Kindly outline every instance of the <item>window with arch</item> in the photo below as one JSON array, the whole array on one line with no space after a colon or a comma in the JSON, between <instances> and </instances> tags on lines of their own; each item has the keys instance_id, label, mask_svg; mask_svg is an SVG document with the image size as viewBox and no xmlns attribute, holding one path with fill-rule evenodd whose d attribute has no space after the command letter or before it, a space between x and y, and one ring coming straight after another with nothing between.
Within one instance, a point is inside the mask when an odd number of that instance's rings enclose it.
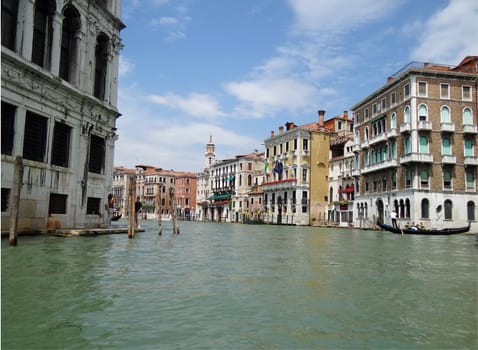
<instances>
[{"instance_id":1,"label":"window with arch","mask_svg":"<svg viewBox=\"0 0 478 350\"><path fill-rule=\"evenodd\" d=\"M427 137L422 135L421 137L420 135L420 153L429 153L429 148L428 139Z\"/></svg>"},{"instance_id":2,"label":"window with arch","mask_svg":"<svg viewBox=\"0 0 478 350\"><path fill-rule=\"evenodd\" d=\"M450 220L454 217L452 215L453 205L451 200L447 199L444 203L444 219L446 220Z\"/></svg>"},{"instance_id":3,"label":"window with arch","mask_svg":"<svg viewBox=\"0 0 478 350\"><path fill-rule=\"evenodd\" d=\"M406 218L410 218L411 207L410 204L410 200L407 198L405 201L405 214Z\"/></svg>"},{"instance_id":4,"label":"window with arch","mask_svg":"<svg viewBox=\"0 0 478 350\"><path fill-rule=\"evenodd\" d=\"M474 221L475 219L475 203L472 201L468 201L467 204L467 220L470 221Z\"/></svg>"},{"instance_id":5,"label":"window with arch","mask_svg":"<svg viewBox=\"0 0 478 350\"><path fill-rule=\"evenodd\" d=\"M426 105L422 104L419 107L418 111L419 113L419 120L422 121L427 121L428 119L428 110Z\"/></svg>"},{"instance_id":6,"label":"window with arch","mask_svg":"<svg viewBox=\"0 0 478 350\"><path fill-rule=\"evenodd\" d=\"M463 109L463 125L473 125L473 121L472 112L470 108L467 107Z\"/></svg>"},{"instance_id":7,"label":"window with arch","mask_svg":"<svg viewBox=\"0 0 478 350\"><path fill-rule=\"evenodd\" d=\"M421 202L421 218L426 219L430 218L429 217L429 210L430 204L428 199L427 198L423 198Z\"/></svg>"},{"instance_id":8,"label":"window with arch","mask_svg":"<svg viewBox=\"0 0 478 350\"><path fill-rule=\"evenodd\" d=\"M98 98L103 100L105 97L105 91L106 79L108 60L108 56L109 46L108 48L109 41L108 37L104 34L100 34L97 38L96 46L95 51L95 68L94 91L94 96Z\"/></svg>"},{"instance_id":9,"label":"window with arch","mask_svg":"<svg viewBox=\"0 0 478 350\"><path fill-rule=\"evenodd\" d=\"M80 30L80 15L76 8L68 4L63 11L62 35L61 42L60 61L59 74L62 79L72 82L73 75L76 69L76 61L78 49L78 34Z\"/></svg>"},{"instance_id":10,"label":"window with arch","mask_svg":"<svg viewBox=\"0 0 478 350\"><path fill-rule=\"evenodd\" d=\"M441 123L449 123L451 122L450 111L449 107L445 106L442 106L440 110L440 113Z\"/></svg>"},{"instance_id":11,"label":"window with arch","mask_svg":"<svg viewBox=\"0 0 478 350\"><path fill-rule=\"evenodd\" d=\"M452 170L448 168L444 168L446 169L443 169L443 188L446 189L452 189Z\"/></svg>"},{"instance_id":12,"label":"window with arch","mask_svg":"<svg viewBox=\"0 0 478 350\"><path fill-rule=\"evenodd\" d=\"M369 130L368 126L366 127L365 128L365 140L369 140Z\"/></svg>"},{"instance_id":13,"label":"window with arch","mask_svg":"<svg viewBox=\"0 0 478 350\"><path fill-rule=\"evenodd\" d=\"M360 135L359 131L356 131L355 134L355 144L360 144Z\"/></svg>"},{"instance_id":14,"label":"window with arch","mask_svg":"<svg viewBox=\"0 0 478 350\"><path fill-rule=\"evenodd\" d=\"M451 144L450 139L448 136L444 136L442 139L442 155L451 155Z\"/></svg>"},{"instance_id":15,"label":"window with arch","mask_svg":"<svg viewBox=\"0 0 478 350\"><path fill-rule=\"evenodd\" d=\"M33 36L32 45L32 56L31 58L32 62L44 68L49 69L50 67L51 50L53 31L53 18L56 10L55 1L49 0L36 0L34 7Z\"/></svg>"},{"instance_id":16,"label":"window with arch","mask_svg":"<svg viewBox=\"0 0 478 350\"><path fill-rule=\"evenodd\" d=\"M469 139L465 139L464 144L465 147L464 152L464 156L467 157L471 157L474 155L473 140L468 138Z\"/></svg>"},{"instance_id":17,"label":"window with arch","mask_svg":"<svg viewBox=\"0 0 478 350\"><path fill-rule=\"evenodd\" d=\"M409 123L411 122L410 113L410 107L408 106L406 106L404 110L404 121L405 123Z\"/></svg>"},{"instance_id":18,"label":"window with arch","mask_svg":"<svg viewBox=\"0 0 478 350\"><path fill-rule=\"evenodd\" d=\"M248 186L252 186L252 175L249 174L248 177L247 181L248 185Z\"/></svg>"},{"instance_id":19,"label":"window with arch","mask_svg":"<svg viewBox=\"0 0 478 350\"><path fill-rule=\"evenodd\" d=\"M420 171L420 182L421 188L428 188L429 186L429 174L427 169L424 169Z\"/></svg>"},{"instance_id":20,"label":"window with arch","mask_svg":"<svg viewBox=\"0 0 478 350\"><path fill-rule=\"evenodd\" d=\"M466 190L475 190L475 172L474 168L467 167L465 171L466 183Z\"/></svg>"},{"instance_id":21,"label":"window with arch","mask_svg":"<svg viewBox=\"0 0 478 350\"><path fill-rule=\"evenodd\" d=\"M397 119L395 111L393 114L392 112L391 119L391 129L395 129L397 126Z\"/></svg>"},{"instance_id":22,"label":"window with arch","mask_svg":"<svg viewBox=\"0 0 478 350\"><path fill-rule=\"evenodd\" d=\"M391 175L391 186L392 190L395 190L397 187L397 176L396 171L393 171Z\"/></svg>"},{"instance_id":23,"label":"window with arch","mask_svg":"<svg viewBox=\"0 0 478 350\"><path fill-rule=\"evenodd\" d=\"M17 28L18 4L19 0L2 0L1 5L2 9L1 18L2 25L1 30L1 45L6 47L12 50L15 50L15 44Z\"/></svg>"},{"instance_id":24,"label":"window with arch","mask_svg":"<svg viewBox=\"0 0 478 350\"><path fill-rule=\"evenodd\" d=\"M410 136L407 136L404 141L404 154L410 154L411 152L411 141Z\"/></svg>"},{"instance_id":25,"label":"window with arch","mask_svg":"<svg viewBox=\"0 0 478 350\"><path fill-rule=\"evenodd\" d=\"M405 204L403 200L404 199L400 199L399 206L399 211L398 213L400 218L404 218L405 216Z\"/></svg>"},{"instance_id":26,"label":"window with arch","mask_svg":"<svg viewBox=\"0 0 478 350\"><path fill-rule=\"evenodd\" d=\"M396 159L397 155L396 143L395 142L391 142L391 159Z\"/></svg>"},{"instance_id":27,"label":"window with arch","mask_svg":"<svg viewBox=\"0 0 478 350\"><path fill-rule=\"evenodd\" d=\"M412 172L411 170L407 170L405 174L405 187L407 188L411 188L412 186Z\"/></svg>"}]
</instances>

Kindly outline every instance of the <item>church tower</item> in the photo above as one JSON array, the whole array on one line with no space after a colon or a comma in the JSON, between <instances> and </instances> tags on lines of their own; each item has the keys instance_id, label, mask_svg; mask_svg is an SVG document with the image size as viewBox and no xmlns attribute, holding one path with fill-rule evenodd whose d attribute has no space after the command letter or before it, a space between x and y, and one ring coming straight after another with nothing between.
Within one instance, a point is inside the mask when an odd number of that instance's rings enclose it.
<instances>
[{"instance_id":1,"label":"church tower","mask_svg":"<svg viewBox=\"0 0 478 350\"><path fill-rule=\"evenodd\" d=\"M212 141L212 134L209 139L209 141L206 146L205 159L205 169L207 169L215 163L215 156L216 158L215 149L215 145Z\"/></svg>"}]
</instances>

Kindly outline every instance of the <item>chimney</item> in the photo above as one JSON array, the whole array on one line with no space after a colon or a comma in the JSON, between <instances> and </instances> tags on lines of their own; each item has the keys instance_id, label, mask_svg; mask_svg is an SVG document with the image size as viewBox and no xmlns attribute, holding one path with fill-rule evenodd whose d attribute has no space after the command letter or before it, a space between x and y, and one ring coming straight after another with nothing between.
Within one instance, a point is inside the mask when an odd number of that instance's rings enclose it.
<instances>
[{"instance_id":1,"label":"chimney","mask_svg":"<svg viewBox=\"0 0 478 350\"><path fill-rule=\"evenodd\" d=\"M387 78L387 83L389 83L394 80L394 77L391 76Z\"/></svg>"},{"instance_id":2,"label":"chimney","mask_svg":"<svg viewBox=\"0 0 478 350\"><path fill-rule=\"evenodd\" d=\"M325 110L320 110L318 111L319 119L319 126L322 127L324 126L324 122Z\"/></svg>"},{"instance_id":3,"label":"chimney","mask_svg":"<svg viewBox=\"0 0 478 350\"><path fill-rule=\"evenodd\" d=\"M348 111L344 111L343 113L343 117L346 119L348 119Z\"/></svg>"},{"instance_id":4,"label":"chimney","mask_svg":"<svg viewBox=\"0 0 478 350\"><path fill-rule=\"evenodd\" d=\"M275 135L273 130L271 130L271 136L269 137L274 137L274 135Z\"/></svg>"},{"instance_id":5,"label":"chimney","mask_svg":"<svg viewBox=\"0 0 478 350\"><path fill-rule=\"evenodd\" d=\"M282 134L284 130L284 128L281 124L281 126L279 126L279 134Z\"/></svg>"}]
</instances>

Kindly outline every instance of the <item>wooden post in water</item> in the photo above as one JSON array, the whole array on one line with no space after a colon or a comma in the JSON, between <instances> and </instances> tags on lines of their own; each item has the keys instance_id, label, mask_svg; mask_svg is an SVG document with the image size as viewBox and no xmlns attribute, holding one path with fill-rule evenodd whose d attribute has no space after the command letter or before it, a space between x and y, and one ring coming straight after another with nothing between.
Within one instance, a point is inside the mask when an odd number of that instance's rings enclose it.
<instances>
[{"instance_id":1,"label":"wooden post in water","mask_svg":"<svg viewBox=\"0 0 478 350\"><path fill-rule=\"evenodd\" d=\"M175 192L173 187L171 187L170 190L170 194L172 210L172 214L173 230L173 234L179 234L179 227L177 219L176 202Z\"/></svg>"},{"instance_id":2,"label":"wooden post in water","mask_svg":"<svg viewBox=\"0 0 478 350\"><path fill-rule=\"evenodd\" d=\"M128 190L128 200L129 208L128 229L128 238L134 238L135 232L135 209L136 187L136 180L134 176L130 176L132 177L129 177Z\"/></svg>"},{"instance_id":3,"label":"wooden post in water","mask_svg":"<svg viewBox=\"0 0 478 350\"><path fill-rule=\"evenodd\" d=\"M161 184L158 184L157 188L158 190L156 196L156 211L158 218L157 217L158 223L158 235L162 235L162 230L161 203L161 188L162 190Z\"/></svg>"},{"instance_id":4,"label":"wooden post in water","mask_svg":"<svg viewBox=\"0 0 478 350\"><path fill-rule=\"evenodd\" d=\"M22 185L23 181L23 173L24 171L22 157L18 155L15 159L14 166L13 179L11 199L10 221L9 230L9 246L17 246L17 231L19 211L21 190Z\"/></svg>"}]
</instances>

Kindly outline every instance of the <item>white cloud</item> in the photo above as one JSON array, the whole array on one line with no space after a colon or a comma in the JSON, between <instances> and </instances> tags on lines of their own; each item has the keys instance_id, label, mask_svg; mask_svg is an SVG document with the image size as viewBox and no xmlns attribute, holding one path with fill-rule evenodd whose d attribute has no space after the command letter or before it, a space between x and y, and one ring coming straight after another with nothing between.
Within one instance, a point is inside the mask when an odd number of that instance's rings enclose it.
<instances>
[{"instance_id":1,"label":"white cloud","mask_svg":"<svg viewBox=\"0 0 478 350\"><path fill-rule=\"evenodd\" d=\"M119 89L120 108L122 115L117 122L119 138L115 145L115 165L122 165L128 167L132 167L137 164L144 164L181 171L201 171L204 166L204 155L205 147L211 134L218 148L218 159L223 159L228 156L233 155L252 152L254 147L260 148L261 140L238 133L228 126L223 127L212 121L191 119L169 114L163 110L157 108L151 108L151 104L144 103L145 99L135 86L125 89Z\"/></svg>"},{"instance_id":2,"label":"white cloud","mask_svg":"<svg viewBox=\"0 0 478 350\"><path fill-rule=\"evenodd\" d=\"M294 12L296 19L296 29L300 31L325 32L338 32L347 31L356 26L382 17L387 14L398 5L400 1L354 0L336 0L332 1L328 0L289 0L289 4Z\"/></svg>"},{"instance_id":3,"label":"white cloud","mask_svg":"<svg viewBox=\"0 0 478 350\"><path fill-rule=\"evenodd\" d=\"M294 112L312 106L316 93L316 89L311 85L304 81L283 77L285 78L267 79L260 79L237 82L230 82L225 85L225 90L240 101L240 106L236 109L236 114L242 114L243 117L261 117L273 114L280 110L286 110L290 112Z\"/></svg>"},{"instance_id":4,"label":"white cloud","mask_svg":"<svg viewBox=\"0 0 478 350\"><path fill-rule=\"evenodd\" d=\"M120 55L119 62L119 76L123 76L130 72L134 70L135 66L134 63L133 63L126 58L124 56Z\"/></svg>"},{"instance_id":5,"label":"white cloud","mask_svg":"<svg viewBox=\"0 0 478 350\"><path fill-rule=\"evenodd\" d=\"M178 109L194 117L213 118L224 116L224 114L221 109L217 100L210 96L205 94L193 93L189 94L186 98L172 93L168 93L164 95L150 95L147 97L149 101L158 104L172 108Z\"/></svg>"},{"instance_id":6,"label":"white cloud","mask_svg":"<svg viewBox=\"0 0 478 350\"><path fill-rule=\"evenodd\" d=\"M448 6L432 15L426 22L423 27L421 33L418 46L411 53L411 59L415 60L449 64L458 64L465 56L478 54L478 1L474 0L450 0Z\"/></svg>"}]
</instances>

